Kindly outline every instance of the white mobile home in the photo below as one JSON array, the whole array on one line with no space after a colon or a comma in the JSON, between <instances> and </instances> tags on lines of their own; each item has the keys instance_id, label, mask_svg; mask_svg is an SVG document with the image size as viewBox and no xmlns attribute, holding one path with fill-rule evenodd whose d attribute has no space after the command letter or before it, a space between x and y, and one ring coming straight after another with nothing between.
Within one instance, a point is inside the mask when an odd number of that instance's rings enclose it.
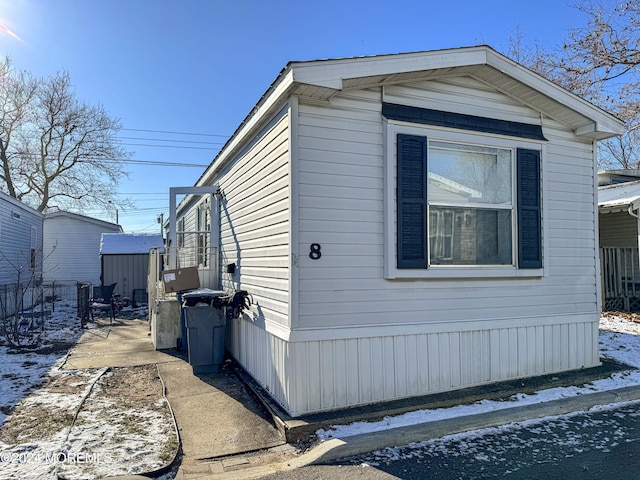
<instances>
[{"instance_id":1,"label":"white mobile home","mask_svg":"<svg viewBox=\"0 0 640 480\"><path fill-rule=\"evenodd\" d=\"M44 221L43 241L45 254L43 272L43 280L48 283L55 282L59 283L80 282L100 285L101 266L100 257L100 250L101 234L106 233L123 233L119 225L77 214L63 211L58 211L45 214Z\"/></svg>"},{"instance_id":2,"label":"white mobile home","mask_svg":"<svg viewBox=\"0 0 640 480\"><path fill-rule=\"evenodd\" d=\"M43 238L43 214L31 208L10 196L0 192L0 285L29 282L32 277L39 280L42 272Z\"/></svg>"},{"instance_id":3,"label":"white mobile home","mask_svg":"<svg viewBox=\"0 0 640 480\"><path fill-rule=\"evenodd\" d=\"M231 322L228 348L234 357L292 416L598 365L599 275L598 267L596 141L622 133L622 122L487 47L481 46L439 51L288 63L195 185L217 187L214 196L186 196L172 219L170 256L181 232L212 226L209 241L220 248L222 288L247 290L254 298L252 309Z\"/></svg>"}]
</instances>

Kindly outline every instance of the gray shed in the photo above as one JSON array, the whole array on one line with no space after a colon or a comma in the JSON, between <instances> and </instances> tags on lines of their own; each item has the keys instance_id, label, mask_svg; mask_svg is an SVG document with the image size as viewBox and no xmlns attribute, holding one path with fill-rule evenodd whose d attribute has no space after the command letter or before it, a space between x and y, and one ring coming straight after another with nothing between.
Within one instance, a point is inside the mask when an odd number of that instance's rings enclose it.
<instances>
[{"instance_id":1,"label":"gray shed","mask_svg":"<svg viewBox=\"0 0 640 480\"><path fill-rule=\"evenodd\" d=\"M146 290L149 261L149 249L158 247L162 252L164 248L164 242L161 234L131 234L103 233L100 248L101 266L101 280L103 285L116 284L113 294L118 294L124 297L129 297L135 301L134 290Z\"/></svg>"}]
</instances>

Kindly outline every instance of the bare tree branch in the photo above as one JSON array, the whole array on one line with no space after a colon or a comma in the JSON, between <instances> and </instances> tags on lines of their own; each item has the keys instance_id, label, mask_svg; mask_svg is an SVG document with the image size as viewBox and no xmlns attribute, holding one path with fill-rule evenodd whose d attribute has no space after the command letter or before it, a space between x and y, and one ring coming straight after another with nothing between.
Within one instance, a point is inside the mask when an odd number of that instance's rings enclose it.
<instances>
[{"instance_id":1,"label":"bare tree branch","mask_svg":"<svg viewBox=\"0 0 640 480\"><path fill-rule=\"evenodd\" d=\"M103 206L123 203L116 199L115 187L126 174L123 161L131 157L131 152L126 151L117 141L116 136L121 127L119 121L109 116L103 107L86 104L77 99L67 72L61 72L46 78L34 78L26 72L19 72L13 68L10 59L6 58L0 66L0 188L10 195L31 205L39 211L44 211L54 198L59 207L79 210L94 205Z\"/></svg>"},{"instance_id":2,"label":"bare tree branch","mask_svg":"<svg viewBox=\"0 0 640 480\"><path fill-rule=\"evenodd\" d=\"M546 51L538 46L531 48L524 41L524 34L518 29L509 39L509 45L506 54L562 87L613 113L626 123L627 131L620 139L611 139L601 142L599 163L601 168L639 168L640 115L640 0L631 0L616 2L598 2L587 0L578 0L573 6L586 15L586 25L570 31L562 47L556 51Z\"/></svg>"}]
</instances>

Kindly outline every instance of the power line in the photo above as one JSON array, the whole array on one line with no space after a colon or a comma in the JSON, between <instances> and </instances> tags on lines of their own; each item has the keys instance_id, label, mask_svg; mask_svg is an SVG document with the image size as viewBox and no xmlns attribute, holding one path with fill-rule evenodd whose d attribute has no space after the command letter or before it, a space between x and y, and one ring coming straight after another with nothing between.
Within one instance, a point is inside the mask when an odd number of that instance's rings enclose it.
<instances>
[{"instance_id":1,"label":"power line","mask_svg":"<svg viewBox=\"0 0 640 480\"><path fill-rule=\"evenodd\" d=\"M161 145L149 144L129 143L125 143L121 142L118 144L125 146L142 146L147 147L166 148L189 149L206 150L210 151L215 150L214 148L200 147L195 147L172 145Z\"/></svg>"},{"instance_id":2,"label":"power line","mask_svg":"<svg viewBox=\"0 0 640 480\"><path fill-rule=\"evenodd\" d=\"M142 140L164 142L169 142L184 143L195 144L218 145L223 145L225 142L210 142L187 140L165 139L158 138L136 137L117 137L118 139L135 140Z\"/></svg>"},{"instance_id":3,"label":"power line","mask_svg":"<svg viewBox=\"0 0 640 480\"><path fill-rule=\"evenodd\" d=\"M119 130L128 131L146 132L153 133L174 134L181 135L200 136L211 137L215 137L228 138L228 135L210 134L199 133L187 132L167 131L161 130L139 129L123 128Z\"/></svg>"},{"instance_id":4,"label":"power line","mask_svg":"<svg viewBox=\"0 0 640 480\"><path fill-rule=\"evenodd\" d=\"M208 164L201 164L178 162L166 162L145 160L121 159L105 159L89 158L82 161L100 161L110 163L115 163L132 164L139 165L156 166L179 167L190 167L205 168L209 166Z\"/></svg>"},{"instance_id":5,"label":"power line","mask_svg":"<svg viewBox=\"0 0 640 480\"><path fill-rule=\"evenodd\" d=\"M186 167L190 167L205 168L209 166L209 164L202 164L179 162L167 162L147 160L112 158L104 158L88 157L78 160L81 162L99 162L112 163L135 164L154 166ZM29 156L32 157L39 158L38 154L21 153L21 156L25 157Z\"/></svg>"},{"instance_id":6,"label":"power line","mask_svg":"<svg viewBox=\"0 0 640 480\"><path fill-rule=\"evenodd\" d=\"M156 223L151 224L143 228L140 228L136 231L147 232L152 231L156 231L160 229L160 226Z\"/></svg>"},{"instance_id":7,"label":"power line","mask_svg":"<svg viewBox=\"0 0 640 480\"><path fill-rule=\"evenodd\" d=\"M119 194L124 195L149 195L160 196L164 196L168 197L168 192L118 192Z\"/></svg>"}]
</instances>

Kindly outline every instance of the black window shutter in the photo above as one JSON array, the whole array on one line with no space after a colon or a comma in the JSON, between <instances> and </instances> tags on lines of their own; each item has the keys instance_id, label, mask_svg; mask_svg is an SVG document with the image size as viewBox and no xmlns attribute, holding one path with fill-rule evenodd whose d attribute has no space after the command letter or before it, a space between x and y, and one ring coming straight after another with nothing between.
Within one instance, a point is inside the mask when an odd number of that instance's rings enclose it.
<instances>
[{"instance_id":1,"label":"black window shutter","mask_svg":"<svg viewBox=\"0 0 640 480\"><path fill-rule=\"evenodd\" d=\"M427 268L427 220L426 216L427 200L427 137L398 134L397 139L397 213L398 217L397 246L397 265L399 269Z\"/></svg>"},{"instance_id":2,"label":"black window shutter","mask_svg":"<svg viewBox=\"0 0 640 480\"><path fill-rule=\"evenodd\" d=\"M539 150L517 149L517 194L518 210L517 214L518 220L518 267L524 269L537 269L542 268L542 243L541 220L540 152Z\"/></svg>"}]
</instances>

